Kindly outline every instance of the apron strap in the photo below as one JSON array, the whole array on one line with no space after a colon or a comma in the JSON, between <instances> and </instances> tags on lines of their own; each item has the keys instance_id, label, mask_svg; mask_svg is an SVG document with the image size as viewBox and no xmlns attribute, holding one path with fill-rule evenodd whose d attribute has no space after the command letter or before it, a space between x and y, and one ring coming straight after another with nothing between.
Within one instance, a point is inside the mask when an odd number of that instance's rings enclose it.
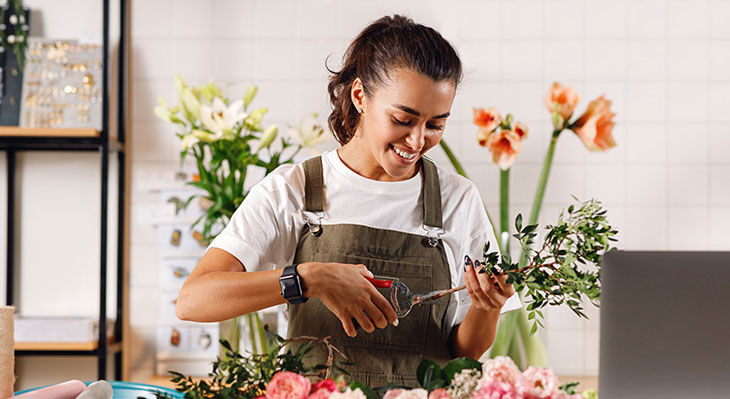
<instances>
[{"instance_id":1,"label":"apron strap","mask_svg":"<svg viewBox=\"0 0 730 399\"><path fill-rule=\"evenodd\" d=\"M309 159L304 162L305 182L305 210L311 212L323 212L323 172L321 155Z\"/></svg>"},{"instance_id":2,"label":"apron strap","mask_svg":"<svg viewBox=\"0 0 730 399\"><path fill-rule=\"evenodd\" d=\"M431 160L422 156L423 180L423 211L424 225L440 229L443 228L442 215L442 206L440 185L437 168Z\"/></svg>"},{"instance_id":3,"label":"apron strap","mask_svg":"<svg viewBox=\"0 0 730 399\"><path fill-rule=\"evenodd\" d=\"M437 168L433 162L426 157L422 157L423 177L422 194L423 192L423 212L424 224L430 227L439 228L443 228L442 217L442 207L440 186ZM323 212L323 169L321 156L317 156L304 161L305 183L305 210L311 212Z\"/></svg>"}]
</instances>

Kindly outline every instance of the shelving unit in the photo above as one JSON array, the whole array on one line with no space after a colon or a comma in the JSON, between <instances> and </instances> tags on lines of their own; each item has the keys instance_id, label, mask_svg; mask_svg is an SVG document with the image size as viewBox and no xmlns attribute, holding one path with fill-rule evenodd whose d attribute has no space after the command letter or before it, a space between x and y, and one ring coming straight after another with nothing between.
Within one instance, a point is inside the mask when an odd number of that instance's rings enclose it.
<instances>
[{"instance_id":1,"label":"shelving unit","mask_svg":"<svg viewBox=\"0 0 730 399\"><path fill-rule=\"evenodd\" d=\"M98 138L101 136L101 132L94 129L64 129L42 128L24 128L12 126L0 126L0 137L34 138L43 137L58 138L56 137L77 138L81 137Z\"/></svg>"},{"instance_id":2,"label":"shelving unit","mask_svg":"<svg viewBox=\"0 0 730 399\"><path fill-rule=\"evenodd\" d=\"M103 0L102 89L102 125L100 131L92 129L27 129L6 126L0 127L0 150L7 152L8 193L7 206L7 277L6 304L13 305L15 301L15 275L16 269L14 249L16 244L14 239L16 203L16 153L22 151L98 151L100 158L101 177L100 258L100 282L98 323L99 337L96 341L77 343L41 342L35 343L20 343L15 347L16 356L41 356L45 355L82 356L93 356L97 358L98 379L107 379L107 360L110 355L114 356L114 379L121 380L122 364L124 277L124 247L126 163L125 143L126 123L126 93L127 17L128 9L126 0L119 0L120 19L119 70L117 97L117 138L111 137L109 128L110 94L110 0ZM114 154L118 157L118 186L116 295L116 316L111 339L107 335L107 278L109 178L110 157Z\"/></svg>"}]
</instances>

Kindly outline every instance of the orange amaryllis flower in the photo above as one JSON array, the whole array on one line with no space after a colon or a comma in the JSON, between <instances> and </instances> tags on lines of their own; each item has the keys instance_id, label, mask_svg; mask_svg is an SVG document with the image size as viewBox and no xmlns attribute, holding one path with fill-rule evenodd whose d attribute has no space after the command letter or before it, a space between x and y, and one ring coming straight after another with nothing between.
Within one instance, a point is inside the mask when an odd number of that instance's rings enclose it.
<instances>
[{"instance_id":1,"label":"orange amaryllis flower","mask_svg":"<svg viewBox=\"0 0 730 399\"><path fill-rule=\"evenodd\" d=\"M502 122L502 118L497 109L493 107L488 108L473 108L473 120L476 125L483 129L488 133L495 129Z\"/></svg>"},{"instance_id":2,"label":"orange amaryllis flower","mask_svg":"<svg viewBox=\"0 0 730 399\"><path fill-rule=\"evenodd\" d=\"M519 136L520 140L522 140L526 138L528 130L526 126L520 122L515 122L513 129L514 132Z\"/></svg>"},{"instance_id":3,"label":"orange amaryllis flower","mask_svg":"<svg viewBox=\"0 0 730 399\"><path fill-rule=\"evenodd\" d=\"M611 101L606 99L603 94L597 99L592 101L589 105L585 113L578 118L571 128L580 138L588 149L592 151L605 151L612 147L616 144L612 135L612 131L614 124L612 118L616 115L610 111Z\"/></svg>"},{"instance_id":4,"label":"orange amaryllis flower","mask_svg":"<svg viewBox=\"0 0 730 399\"><path fill-rule=\"evenodd\" d=\"M489 131L483 128L479 128L477 132L477 140L480 146L486 147L487 145L488 140L490 136L493 132L493 130L489 130Z\"/></svg>"},{"instance_id":5,"label":"orange amaryllis flower","mask_svg":"<svg viewBox=\"0 0 730 399\"><path fill-rule=\"evenodd\" d=\"M517 156L521 150L521 140L519 134L512 130L503 129L490 135L487 142L487 146L492 154L493 162L499 166L503 170L509 169L515 161Z\"/></svg>"},{"instance_id":6,"label":"orange amaryllis flower","mask_svg":"<svg viewBox=\"0 0 730 399\"><path fill-rule=\"evenodd\" d=\"M562 86L559 82L554 82L549 91L545 99L546 106L551 113L557 109L558 114L566 121L568 120L573 113L579 101L579 96L573 88Z\"/></svg>"}]
</instances>

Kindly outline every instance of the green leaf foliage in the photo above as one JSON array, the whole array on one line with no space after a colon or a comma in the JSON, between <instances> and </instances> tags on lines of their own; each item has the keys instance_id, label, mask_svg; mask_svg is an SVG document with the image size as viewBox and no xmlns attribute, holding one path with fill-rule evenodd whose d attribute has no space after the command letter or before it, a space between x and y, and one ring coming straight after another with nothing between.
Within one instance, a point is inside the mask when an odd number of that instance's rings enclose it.
<instances>
[{"instance_id":1,"label":"green leaf foliage","mask_svg":"<svg viewBox=\"0 0 730 399\"><path fill-rule=\"evenodd\" d=\"M176 385L175 390L184 393L186 398L202 399L207 398L229 398L254 399L264 394L268 383L275 374L280 371L289 371L308 376L324 376L327 371L342 370L341 363L334 362L331 366L317 365L309 368L303 364L303 357L314 347L312 342L301 342L293 349L293 344L276 335L272 341L277 343L269 346L269 350L262 354L243 354L233 349L230 343L225 340L220 340L221 347L225 350L225 354L212 363L212 370L205 379L197 380L177 372L170 371L171 381ZM380 399L379 395L374 391L361 384L352 382L350 386L361 388L369 399ZM165 397L158 394L158 398Z\"/></svg>"},{"instance_id":2,"label":"green leaf foliage","mask_svg":"<svg viewBox=\"0 0 730 399\"><path fill-rule=\"evenodd\" d=\"M538 310L548 305L557 306L567 306L579 317L587 318L583 310L583 302L588 301L598 307L600 303L600 266L603 255L608 251L615 249L612 245L616 240L617 231L612 228L607 219L607 212L597 200L581 201L574 197L578 203L571 205L560 215L556 224L545 227L541 245L531 249L538 235L538 224L523 226L521 214L517 216L515 222L516 233L512 235L523 248L529 248L527 265L521 268L519 263L513 263L508 254L501 256L495 251L489 252L489 246L485 245L484 258L485 270L494 271L493 267L498 265L507 275L507 282L513 284L516 291L524 291L527 301L528 320L532 321L531 334L536 333L538 325L542 326L543 313Z\"/></svg>"},{"instance_id":3,"label":"green leaf foliage","mask_svg":"<svg viewBox=\"0 0 730 399\"><path fill-rule=\"evenodd\" d=\"M445 374L438 364L430 360L424 359L419 365L417 369L417 380L422 387L430 391L447 385L447 379Z\"/></svg>"}]
</instances>

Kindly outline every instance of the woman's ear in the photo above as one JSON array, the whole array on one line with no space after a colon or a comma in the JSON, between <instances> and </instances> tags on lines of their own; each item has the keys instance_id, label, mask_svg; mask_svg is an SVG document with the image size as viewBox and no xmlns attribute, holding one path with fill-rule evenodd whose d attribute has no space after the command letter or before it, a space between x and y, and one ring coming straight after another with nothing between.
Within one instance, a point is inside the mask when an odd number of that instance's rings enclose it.
<instances>
[{"instance_id":1,"label":"woman's ear","mask_svg":"<svg viewBox=\"0 0 730 399\"><path fill-rule=\"evenodd\" d=\"M358 76L353 82L351 89L351 99L354 106L359 113L363 113L363 100L365 96L364 90L363 88L361 79Z\"/></svg>"}]
</instances>

